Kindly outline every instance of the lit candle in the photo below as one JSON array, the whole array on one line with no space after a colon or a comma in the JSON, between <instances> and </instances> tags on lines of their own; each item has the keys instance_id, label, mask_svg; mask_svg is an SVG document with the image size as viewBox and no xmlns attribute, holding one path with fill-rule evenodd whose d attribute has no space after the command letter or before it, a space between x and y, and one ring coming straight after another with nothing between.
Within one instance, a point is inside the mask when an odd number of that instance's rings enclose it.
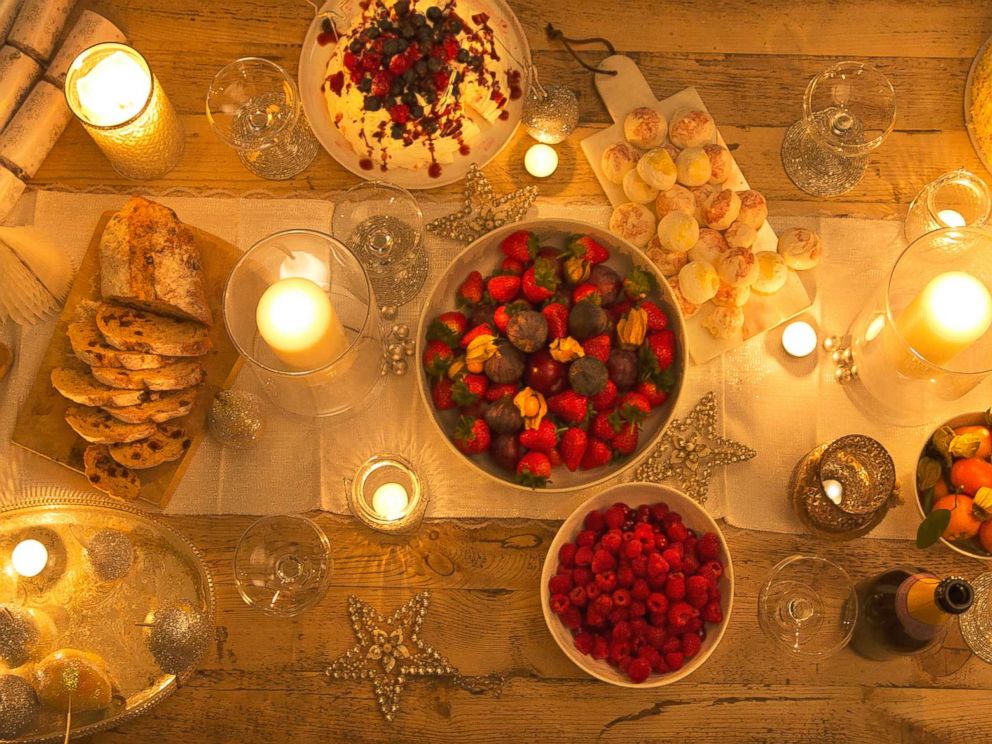
<instances>
[{"instance_id":1,"label":"lit candle","mask_svg":"<svg viewBox=\"0 0 992 744\"><path fill-rule=\"evenodd\" d=\"M48 560L48 551L40 541L33 539L27 539L17 544L12 552L11 561L14 571L22 577L29 578L37 576L46 567Z\"/></svg>"},{"instance_id":2,"label":"lit candle","mask_svg":"<svg viewBox=\"0 0 992 744\"><path fill-rule=\"evenodd\" d=\"M303 251L296 251L280 265L279 275L281 279L299 277L309 279L325 290L330 287L330 271L326 262L311 254Z\"/></svg>"},{"instance_id":3,"label":"lit candle","mask_svg":"<svg viewBox=\"0 0 992 744\"><path fill-rule=\"evenodd\" d=\"M823 480L821 484L828 499L833 503L837 505L841 503L843 492L843 486L838 480Z\"/></svg>"},{"instance_id":4,"label":"lit candle","mask_svg":"<svg viewBox=\"0 0 992 744\"><path fill-rule=\"evenodd\" d=\"M797 321L787 326L784 330L782 338L782 344L786 352L793 357L800 358L808 356L817 348L817 333L809 323L802 321Z\"/></svg>"},{"instance_id":5,"label":"lit candle","mask_svg":"<svg viewBox=\"0 0 992 744\"><path fill-rule=\"evenodd\" d=\"M261 297L256 309L256 321L260 334L276 355L288 366L296 370L315 370L332 362L344 352L348 345L343 326L326 292L311 280L300 277L282 279L270 286Z\"/></svg>"},{"instance_id":6,"label":"lit candle","mask_svg":"<svg viewBox=\"0 0 992 744\"><path fill-rule=\"evenodd\" d=\"M525 155L525 168L529 174L537 178L546 178L555 172L559 161L557 152L551 147L545 144L535 144L528 149Z\"/></svg>"},{"instance_id":7,"label":"lit candle","mask_svg":"<svg viewBox=\"0 0 992 744\"><path fill-rule=\"evenodd\" d=\"M938 220L946 227L962 227L967 224L965 219L958 211L951 209L945 209L939 211L937 215Z\"/></svg>"},{"instance_id":8,"label":"lit candle","mask_svg":"<svg viewBox=\"0 0 992 744\"><path fill-rule=\"evenodd\" d=\"M405 513L409 503L409 497L406 489L400 483L385 483L377 488L372 497L372 508L379 516L386 520L393 521L402 517Z\"/></svg>"},{"instance_id":9,"label":"lit candle","mask_svg":"<svg viewBox=\"0 0 992 744\"><path fill-rule=\"evenodd\" d=\"M70 65L66 76L65 95L70 108L119 173L132 179L155 179L172 169L182 154L184 143L183 127L172 106L144 58L129 46L117 43L101 43L82 51Z\"/></svg>"},{"instance_id":10,"label":"lit candle","mask_svg":"<svg viewBox=\"0 0 992 744\"><path fill-rule=\"evenodd\" d=\"M992 295L982 282L966 272L952 271L934 277L897 320L896 327L905 343L932 364L943 365L983 336L992 324Z\"/></svg>"}]
</instances>

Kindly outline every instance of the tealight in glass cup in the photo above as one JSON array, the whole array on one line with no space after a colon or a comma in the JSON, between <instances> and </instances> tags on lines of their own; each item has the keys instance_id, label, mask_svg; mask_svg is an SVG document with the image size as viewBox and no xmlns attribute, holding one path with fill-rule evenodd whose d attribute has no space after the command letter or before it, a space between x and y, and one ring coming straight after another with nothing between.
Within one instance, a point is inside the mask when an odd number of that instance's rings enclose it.
<instances>
[{"instance_id":1,"label":"tealight in glass cup","mask_svg":"<svg viewBox=\"0 0 992 744\"><path fill-rule=\"evenodd\" d=\"M943 175L923 187L910 205L904 227L906 239L910 242L927 233L943 228L984 227L992 216L992 193L983 179L964 169L959 169Z\"/></svg>"},{"instance_id":2,"label":"tealight in glass cup","mask_svg":"<svg viewBox=\"0 0 992 744\"><path fill-rule=\"evenodd\" d=\"M349 507L355 516L370 528L383 533L402 534L414 531L422 523L428 503L428 496L420 478L409 461L397 454L374 455L360 467L351 481L347 483Z\"/></svg>"}]
</instances>

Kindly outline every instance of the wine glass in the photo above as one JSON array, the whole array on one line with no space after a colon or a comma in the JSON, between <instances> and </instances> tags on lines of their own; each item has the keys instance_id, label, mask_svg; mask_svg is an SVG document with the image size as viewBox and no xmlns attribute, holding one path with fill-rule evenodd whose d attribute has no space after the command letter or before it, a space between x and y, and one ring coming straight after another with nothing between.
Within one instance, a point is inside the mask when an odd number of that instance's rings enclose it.
<instances>
[{"instance_id":1,"label":"wine glass","mask_svg":"<svg viewBox=\"0 0 992 744\"><path fill-rule=\"evenodd\" d=\"M252 524L242 535L237 545L234 560L235 580L238 591L245 602L269 614L282 617L291 617L299 614L320 600L326 589L331 569L330 546L325 534L311 519L296 515L282 515L261 518Z\"/></svg>"},{"instance_id":2,"label":"wine glass","mask_svg":"<svg viewBox=\"0 0 992 744\"><path fill-rule=\"evenodd\" d=\"M768 637L782 648L799 656L810 658L824 658L843 648L851 639L858 613L857 596L849 575L840 567L825 559L814 556L796 555L783 560L774 567L760 590L758 602L758 622Z\"/></svg>"},{"instance_id":3,"label":"wine glass","mask_svg":"<svg viewBox=\"0 0 992 744\"><path fill-rule=\"evenodd\" d=\"M428 258L422 243L423 227L423 213L413 196L401 187L378 181L372 181L359 184L345 192L335 204L332 222L332 234L351 249L368 272L377 298L382 305L402 305L415 297L423 285L428 272Z\"/></svg>"},{"instance_id":4,"label":"wine glass","mask_svg":"<svg viewBox=\"0 0 992 744\"><path fill-rule=\"evenodd\" d=\"M787 132L782 144L781 157L786 173L797 187L815 196L836 196L850 191L861 179L867 167L868 154L881 145L893 128L896 109L894 90L888 79L876 69L861 62L845 61L830 67L813 78L806 88L803 105L803 119L795 123Z\"/></svg>"},{"instance_id":5,"label":"wine glass","mask_svg":"<svg viewBox=\"0 0 992 744\"><path fill-rule=\"evenodd\" d=\"M254 174L270 180L288 179L305 169L316 156L319 144L312 132L304 114L297 85L282 67L263 58L245 57L228 64L216 74L208 89L206 101L206 114L213 130L224 142L236 150L243 165Z\"/></svg>"}]
</instances>

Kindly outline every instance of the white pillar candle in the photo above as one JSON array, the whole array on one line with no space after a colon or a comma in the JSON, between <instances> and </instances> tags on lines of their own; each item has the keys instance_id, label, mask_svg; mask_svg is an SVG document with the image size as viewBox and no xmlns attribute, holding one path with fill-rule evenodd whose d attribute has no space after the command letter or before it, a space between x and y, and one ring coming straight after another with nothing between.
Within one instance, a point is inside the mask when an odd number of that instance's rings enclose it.
<instances>
[{"instance_id":1,"label":"white pillar candle","mask_svg":"<svg viewBox=\"0 0 992 744\"><path fill-rule=\"evenodd\" d=\"M798 358L806 357L816 349L817 343L817 333L809 323L802 321L797 321L787 326L784 330L782 338L782 343L786 352L792 356Z\"/></svg>"},{"instance_id":2,"label":"white pillar candle","mask_svg":"<svg viewBox=\"0 0 992 744\"><path fill-rule=\"evenodd\" d=\"M551 147L545 144L535 144L528 149L525 155L525 168L530 175L539 178L545 178L553 174L557 169L559 160L557 152Z\"/></svg>"},{"instance_id":3,"label":"white pillar candle","mask_svg":"<svg viewBox=\"0 0 992 744\"><path fill-rule=\"evenodd\" d=\"M348 344L344 329L327 293L311 280L295 276L276 282L265 291L256 307L256 322L261 336L283 363L297 371L316 370L332 362L346 350Z\"/></svg>"},{"instance_id":4,"label":"white pillar candle","mask_svg":"<svg viewBox=\"0 0 992 744\"><path fill-rule=\"evenodd\" d=\"M14 571L19 575L26 578L37 576L46 567L48 560L48 551L40 541L33 539L27 539L17 544L12 552L11 561Z\"/></svg>"},{"instance_id":5,"label":"white pillar candle","mask_svg":"<svg viewBox=\"0 0 992 744\"><path fill-rule=\"evenodd\" d=\"M385 483L377 488L372 497L372 508L381 518L391 521L401 518L406 512L409 502L409 497L405 488L400 483Z\"/></svg>"}]
</instances>

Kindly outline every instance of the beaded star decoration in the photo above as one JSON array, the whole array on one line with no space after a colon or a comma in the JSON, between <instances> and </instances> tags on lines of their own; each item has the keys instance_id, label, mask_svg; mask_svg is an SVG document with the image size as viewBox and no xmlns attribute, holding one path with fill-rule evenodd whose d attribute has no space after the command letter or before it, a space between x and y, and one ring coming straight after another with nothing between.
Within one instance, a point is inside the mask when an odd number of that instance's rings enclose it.
<instances>
[{"instance_id":1,"label":"beaded star decoration","mask_svg":"<svg viewBox=\"0 0 992 744\"><path fill-rule=\"evenodd\" d=\"M754 457L757 453L748 446L717 435L717 407L715 392L709 392L699 400L686 419L672 421L659 443L649 456L635 471L635 480L658 482L675 479L679 488L692 498L702 504L706 502L710 479L714 467L746 461Z\"/></svg>"},{"instance_id":2,"label":"beaded star decoration","mask_svg":"<svg viewBox=\"0 0 992 744\"><path fill-rule=\"evenodd\" d=\"M453 213L433 220L427 226L428 230L443 237L470 243L499 227L522 219L538 196L537 186L528 186L498 197L494 196L494 190L488 179L474 163L467 172L463 208Z\"/></svg>"},{"instance_id":3,"label":"beaded star decoration","mask_svg":"<svg viewBox=\"0 0 992 744\"><path fill-rule=\"evenodd\" d=\"M458 672L447 659L421 640L420 631L429 603L430 593L425 591L418 594L386 619L376 610L352 594L349 598L349 613L357 644L333 662L325 673L332 679L371 680L380 709L387 721L392 721L398 709L399 698L408 677L430 677L457 676Z\"/></svg>"}]
</instances>

